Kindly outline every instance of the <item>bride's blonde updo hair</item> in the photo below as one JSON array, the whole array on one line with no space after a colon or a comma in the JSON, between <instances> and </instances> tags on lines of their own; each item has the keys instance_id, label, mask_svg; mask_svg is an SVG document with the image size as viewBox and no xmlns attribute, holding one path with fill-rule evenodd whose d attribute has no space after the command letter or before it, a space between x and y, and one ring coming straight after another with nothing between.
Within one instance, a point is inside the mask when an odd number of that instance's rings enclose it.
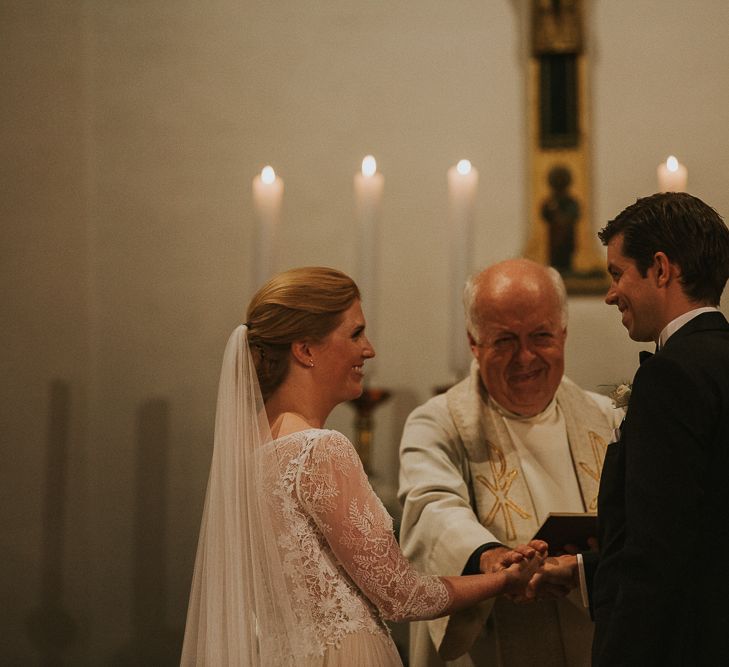
<instances>
[{"instance_id":1,"label":"bride's blonde updo hair","mask_svg":"<svg viewBox=\"0 0 729 667\"><path fill-rule=\"evenodd\" d=\"M274 276L253 297L247 310L248 341L254 361L263 398L265 402L284 380L289 369L289 353L292 342L300 340L320 341L340 324L342 315L360 296L357 286L349 276L337 270L325 267L302 267L289 270Z\"/></svg>"}]
</instances>

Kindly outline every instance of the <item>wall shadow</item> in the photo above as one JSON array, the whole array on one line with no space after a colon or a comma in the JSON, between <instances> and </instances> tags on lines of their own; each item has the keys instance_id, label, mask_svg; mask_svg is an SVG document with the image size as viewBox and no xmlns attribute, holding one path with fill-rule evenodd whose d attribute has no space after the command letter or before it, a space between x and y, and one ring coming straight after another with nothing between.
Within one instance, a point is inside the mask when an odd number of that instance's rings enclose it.
<instances>
[{"instance_id":1,"label":"wall shadow","mask_svg":"<svg viewBox=\"0 0 729 667\"><path fill-rule=\"evenodd\" d=\"M41 565L41 589L39 606L31 611L25 621L29 640L39 654L39 664L50 667L54 667L66 664L65 653L77 642L79 634L78 624L64 606L64 578L66 527L68 503L68 492L67 488L70 438L71 392L69 383L60 379L53 379L49 387L49 400L46 455L43 491Z\"/></svg>"},{"instance_id":2,"label":"wall shadow","mask_svg":"<svg viewBox=\"0 0 729 667\"><path fill-rule=\"evenodd\" d=\"M170 428L170 408L165 399L151 399L141 404L137 414L135 482L134 491L134 538L132 560L132 641L115 655L111 663L115 666L150 665L161 666L179 664L182 636L180 632L169 629L165 622L168 592L167 579L167 543L168 509L167 497L169 470Z\"/></svg>"}]
</instances>

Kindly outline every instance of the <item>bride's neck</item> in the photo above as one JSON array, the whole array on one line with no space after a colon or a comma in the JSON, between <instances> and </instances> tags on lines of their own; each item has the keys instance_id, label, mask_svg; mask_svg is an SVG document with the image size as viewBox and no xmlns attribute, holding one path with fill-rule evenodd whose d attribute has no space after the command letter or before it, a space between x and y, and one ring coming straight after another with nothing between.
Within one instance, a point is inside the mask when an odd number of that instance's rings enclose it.
<instances>
[{"instance_id":1,"label":"bride's neck","mask_svg":"<svg viewBox=\"0 0 729 667\"><path fill-rule=\"evenodd\" d=\"M312 392L303 392L285 383L270 396L265 405L271 431L274 438L310 428L322 428L330 411L318 403L316 394Z\"/></svg>"},{"instance_id":2,"label":"bride's neck","mask_svg":"<svg viewBox=\"0 0 729 667\"><path fill-rule=\"evenodd\" d=\"M287 411L279 414L271 421L270 426L272 437L275 439L312 428L320 428L313 424L301 414Z\"/></svg>"}]
</instances>

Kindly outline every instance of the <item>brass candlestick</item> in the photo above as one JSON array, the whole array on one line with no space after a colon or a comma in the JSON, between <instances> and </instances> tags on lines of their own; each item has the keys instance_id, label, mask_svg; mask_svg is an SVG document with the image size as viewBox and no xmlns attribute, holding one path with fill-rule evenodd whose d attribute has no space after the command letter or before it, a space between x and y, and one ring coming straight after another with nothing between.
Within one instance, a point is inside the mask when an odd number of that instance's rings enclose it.
<instances>
[{"instance_id":1,"label":"brass candlestick","mask_svg":"<svg viewBox=\"0 0 729 667\"><path fill-rule=\"evenodd\" d=\"M365 388L359 397L348 402L356 408L355 428L356 436L354 445L359 455L366 473L370 475L370 457L373 426L373 413L376 407L385 402L391 395L389 390L378 388Z\"/></svg>"}]
</instances>

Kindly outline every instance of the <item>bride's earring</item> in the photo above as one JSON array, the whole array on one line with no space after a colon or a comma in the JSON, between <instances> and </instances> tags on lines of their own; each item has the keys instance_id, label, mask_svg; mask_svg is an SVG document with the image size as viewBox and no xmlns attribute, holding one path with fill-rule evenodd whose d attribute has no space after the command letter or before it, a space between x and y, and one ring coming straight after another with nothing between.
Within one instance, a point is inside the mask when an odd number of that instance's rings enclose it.
<instances>
[{"instance_id":1,"label":"bride's earring","mask_svg":"<svg viewBox=\"0 0 729 667\"><path fill-rule=\"evenodd\" d=\"M313 359L309 359L309 365L312 369L314 367L314 363Z\"/></svg>"}]
</instances>

